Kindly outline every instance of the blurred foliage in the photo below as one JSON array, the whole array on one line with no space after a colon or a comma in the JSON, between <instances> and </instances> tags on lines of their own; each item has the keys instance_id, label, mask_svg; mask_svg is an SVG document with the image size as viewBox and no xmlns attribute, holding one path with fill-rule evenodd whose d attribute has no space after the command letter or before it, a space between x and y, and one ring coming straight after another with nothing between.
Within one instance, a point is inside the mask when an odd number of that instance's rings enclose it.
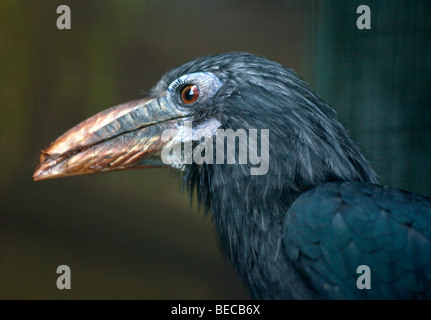
<instances>
[{"instance_id":1,"label":"blurred foliage","mask_svg":"<svg viewBox=\"0 0 431 320\"><path fill-rule=\"evenodd\" d=\"M0 80L0 97L1 101L0 126L0 153L1 151L0 164L1 171L0 178L0 192L4 190L7 186L7 182L11 177L13 172L18 169L24 160L25 149L27 145L25 137L28 132L27 124L31 121L31 95L27 94L30 88L31 84L32 73L31 36L26 22L29 18L26 11L21 11L22 5L18 2L10 1L0 2L0 60L2 64ZM20 15L24 16L20 24L15 23L16 16ZM16 25L12 32L9 26Z\"/></svg>"},{"instance_id":2,"label":"blurred foliage","mask_svg":"<svg viewBox=\"0 0 431 320\"><path fill-rule=\"evenodd\" d=\"M168 69L201 55L230 51L248 51L277 61L297 71L337 112L378 172L383 183L431 195L431 111L429 107L430 47L430 23L426 16L430 5L425 1L196 1L78 1L40 0L30 1L4 0L0 3L0 153L0 299L15 299L194 298L248 298L239 281L217 248L214 229L210 217L204 217L195 204L191 208L187 196L179 191L179 184L170 170L130 171L33 183L31 177L38 160L40 150L73 125L102 109L139 97L143 90L149 90ZM55 287L57 265L68 264L72 271L72 291L60 291ZM356 7L361 4L369 4L372 11L372 29L367 31L356 30ZM72 13L72 30L56 29L56 8L63 3L69 5Z\"/></svg>"}]
</instances>

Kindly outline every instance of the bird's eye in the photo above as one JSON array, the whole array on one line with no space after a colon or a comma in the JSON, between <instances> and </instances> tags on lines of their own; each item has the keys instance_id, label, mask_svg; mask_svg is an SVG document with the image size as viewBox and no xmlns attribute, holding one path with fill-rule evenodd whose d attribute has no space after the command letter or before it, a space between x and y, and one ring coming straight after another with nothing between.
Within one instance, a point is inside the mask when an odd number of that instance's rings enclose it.
<instances>
[{"instance_id":1,"label":"bird's eye","mask_svg":"<svg viewBox=\"0 0 431 320\"><path fill-rule=\"evenodd\" d=\"M181 89L181 101L186 104L191 104L195 102L198 99L199 95L199 87L196 85L187 85Z\"/></svg>"}]
</instances>

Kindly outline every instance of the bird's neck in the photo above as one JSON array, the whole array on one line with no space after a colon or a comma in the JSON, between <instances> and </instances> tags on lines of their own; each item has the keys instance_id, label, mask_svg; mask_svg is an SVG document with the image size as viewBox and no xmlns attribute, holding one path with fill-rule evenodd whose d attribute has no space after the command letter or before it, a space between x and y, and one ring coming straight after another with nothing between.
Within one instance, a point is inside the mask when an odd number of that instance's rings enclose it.
<instances>
[{"instance_id":1,"label":"bird's neck","mask_svg":"<svg viewBox=\"0 0 431 320\"><path fill-rule=\"evenodd\" d=\"M303 281L298 281L299 275L297 271L288 260L283 245L282 235L284 216L291 204L304 189L299 190L283 189L269 189L262 180L258 184L259 179L249 182L238 180L236 184L232 183L232 173L226 172L208 173L211 181L211 173L216 175L217 182L212 181L210 189L209 205L216 228L219 244L226 256L242 279L253 298L264 299L287 298L312 298L313 294L308 287L304 285ZM223 181L229 181L226 185Z\"/></svg>"}]
</instances>

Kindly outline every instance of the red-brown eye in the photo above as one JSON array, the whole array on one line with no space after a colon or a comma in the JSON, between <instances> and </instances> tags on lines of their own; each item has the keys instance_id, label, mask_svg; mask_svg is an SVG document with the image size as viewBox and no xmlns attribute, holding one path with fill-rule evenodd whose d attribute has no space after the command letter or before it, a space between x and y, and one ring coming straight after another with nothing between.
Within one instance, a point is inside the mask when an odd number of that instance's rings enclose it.
<instances>
[{"instance_id":1,"label":"red-brown eye","mask_svg":"<svg viewBox=\"0 0 431 320\"><path fill-rule=\"evenodd\" d=\"M181 89L181 101L186 104L190 104L195 102L198 99L199 95L199 89L197 85L188 85Z\"/></svg>"}]
</instances>

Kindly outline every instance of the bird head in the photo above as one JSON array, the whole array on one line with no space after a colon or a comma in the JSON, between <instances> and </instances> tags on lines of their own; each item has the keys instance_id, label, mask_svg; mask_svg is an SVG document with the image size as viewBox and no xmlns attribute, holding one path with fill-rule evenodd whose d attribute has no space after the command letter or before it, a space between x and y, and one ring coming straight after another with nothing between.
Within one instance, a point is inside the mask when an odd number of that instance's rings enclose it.
<instances>
[{"instance_id":1,"label":"bird head","mask_svg":"<svg viewBox=\"0 0 431 320\"><path fill-rule=\"evenodd\" d=\"M329 180L346 180L375 181L375 176L367 162L347 135L345 130L336 118L335 112L310 90L306 83L297 77L294 72L273 61L247 53L234 52L204 57L188 62L166 73L145 98L128 102L105 110L91 117L67 131L42 151L39 164L33 176L36 181L60 177L109 171L166 166L178 167L184 171L184 181L189 188L205 185L206 189L222 187L234 178L237 184L258 186L263 193L287 188L298 191ZM254 148L267 153L268 167L262 174L253 175L249 169L254 166L249 159L242 163L226 164L225 159L219 163L166 163L170 153L164 158L164 150L173 150L176 145L189 143L194 147L204 140L215 142L220 129L236 132L241 129L248 133L254 129L260 134L267 129L268 150L262 149L262 134L258 137ZM247 150L251 149L250 136L245 141ZM241 147L235 146L237 152Z\"/></svg>"}]
</instances>

